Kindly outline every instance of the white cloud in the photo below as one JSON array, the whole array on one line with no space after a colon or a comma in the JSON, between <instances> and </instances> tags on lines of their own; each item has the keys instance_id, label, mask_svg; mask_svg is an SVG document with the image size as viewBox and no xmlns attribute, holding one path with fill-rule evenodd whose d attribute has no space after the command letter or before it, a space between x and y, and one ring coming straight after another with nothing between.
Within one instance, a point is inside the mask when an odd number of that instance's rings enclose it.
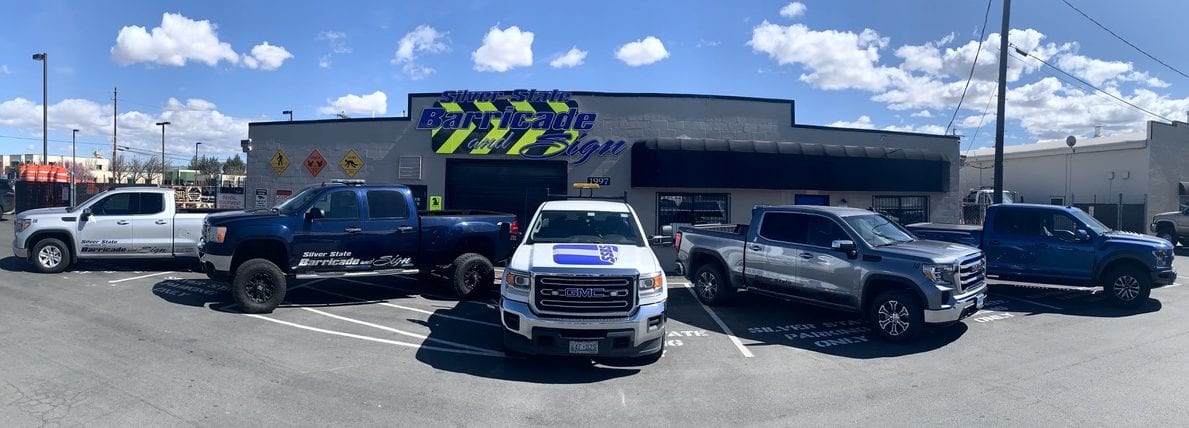
<instances>
[{"instance_id":1,"label":"white cloud","mask_svg":"<svg viewBox=\"0 0 1189 428\"><path fill-rule=\"evenodd\" d=\"M568 68L583 64L588 52L583 50L579 50L576 46L573 47L566 53L557 57L550 62L550 66L554 68Z\"/></svg>"},{"instance_id":2,"label":"white cloud","mask_svg":"<svg viewBox=\"0 0 1189 428\"><path fill-rule=\"evenodd\" d=\"M712 41L703 39L699 39L698 43L694 46L697 48L708 47L716 47L721 45L723 43L720 41Z\"/></svg>"},{"instance_id":3,"label":"white cloud","mask_svg":"<svg viewBox=\"0 0 1189 428\"><path fill-rule=\"evenodd\" d=\"M8 66L6 65L0 65L0 74L10 74L12 73Z\"/></svg>"},{"instance_id":4,"label":"white cloud","mask_svg":"<svg viewBox=\"0 0 1189 428\"><path fill-rule=\"evenodd\" d=\"M766 53L779 64L801 64L808 72L800 76L800 80L822 89L832 90L851 89L882 90L888 87L894 78L904 74L903 70L876 65L880 57L878 51L889 44L889 39L870 29L865 29L860 34L830 30L816 31L798 23L785 27L765 21L754 28L751 40L747 43L756 52Z\"/></svg>"},{"instance_id":5,"label":"white cloud","mask_svg":"<svg viewBox=\"0 0 1189 428\"><path fill-rule=\"evenodd\" d=\"M361 95L349 94L345 95L333 101L327 100L328 105L321 107L317 110L319 114L331 115L343 112L350 114L364 114L368 115L379 114L385 114L387 110L387 97L385 93L381 91L377 91L371 94Z\"/></svg>"},{"instance_id":6,"label":"white cloud","mask_svg":"<svg viewBox=\"0 0 1189 428\"><path fill-rule=\"evenodd\" d=\"M827 125L833 127L852 128L861 129L874 129L875 127L871 121L870 117L866 115L862 115L855 121L836 121Z\"/></svg>"},{"instance_id":7,"label":"white cloud","mask_svg":"<svg viewBox=\"0 0 1189 428\"><path fill-rule=\"evenodd\" d=\"M329 56L324 56L319 58L319 67L325 69L330 67L331 66L331 62Z\"/></svg>"},{"instance_id":8,"label":"white cloud","mask_svg":"<svg viewBox=\"0 0 1189 428\"><path fill-rule=\"evenodd\" d=\"M242 59L245 66L253 69L274 70L293 55L282 47L271 45L265 42L254 47L250 54L237 54L228 43L221 41L216 32L218 26L207 20L194 20L176 13L163 13L161 25L150 31L140 25L125 26L118 33L115 46L110 49L112 60L121 65L127 65L143 62L172 66L184 66L190 61L197 61L212 66L224 61L233 64L240 64Z\"/></svg>"},{"instance_id":9,"label":"white cloud","mask_svg":"<svg viewBox=\"0 0 1189 428\"><path fill-rule=\"evenodd\" d=\"M334 31L321 31L317 37L318 40L327 40L332 54L344 54L351 53L353 49L346 45L346 33Z\"/></svg>"},{"instance_id":10,"label":"white cloud","mask_svg":"<svg viewBox=\"0 0 1189 428\"><path fill-rule=\"evenodd\" d=\"M280 67L285 60L294 56L283 47L271 45L266 41L254 47L251 51L251 54L244 54L242 60L245 66L252 69L258 69L269 71L275 70Z\"/></svg>"},{"instance_id":11,"label":"white cloud","mask_svg":"<svg viewBox=\"0 0 1189 428\"><path fill-rule=\"evenodd\" d=\"M794 18L803 15L806 11L806 6L799 2L792 2L785 6L780 9L779 14L784 17L789 18Z\"/></svg>"},{"instance_id":12,"label":"white cloud","mask_svg":"<svg viewBox=\"0 0 1189 428\"><path fill-rule=\"evenodd\" d=\"M487 71L504 72L517 67L532 66L532 44L534 40L534 33L526 31L521 31L516 25L501 31L497 26L493 26L483 39L483 45L472 53L475 71Z\"/></svg>"},{"instance_id":13,"label":"white cloud","mask_svg":"<svg viewBox=\"0 0 1189 428\"><path fill-rule=\"evenodd\" d=\"M435 70L416 61L419 54L426 53L433 54L449 50L447 34L439 31L429 25L420 25L402 37L398 43L397 49L391 62L395 64L402 64L402 71L413 80L420 80L432 74Z\"/></svg>"},{"instance_id":14,"label":"white cloud","mask_svg":"<svg viewBox=\"0 0 1189 428\"><path fill-rule=\"evenodd\" d=\"M670 56L661 40L653 36L648 36L643 39L627 43L619 47L616 52L616 57L629 66L634 67L651 64L664 59Z\"/></svg>"},{"instance_id":15,"label":"white cloud","mask_svg":"<svg viewBox=\"0 0 1189 428\"><path fill-rule=\"evenodd\" d=\"M890 125L879 129L890 131L907 132L934 134L944 134L944 127L937 125L913 125ZM868 115L863 115L854 121L835 121L827 126L835 127L859 129L877 129L877 127Z\"/></svg>"},{"instance_id":16,"label":"white cloud","mask_svg":"<svg viewBox=\"0 0 1189 428\"><path fill-rule=\"evenodd\" d=\"M929 118L933 117L932 113L928 110L921 110L921 111L914 113L911 114L912 117L916 117Z\"/></svg>"}]
</instances>

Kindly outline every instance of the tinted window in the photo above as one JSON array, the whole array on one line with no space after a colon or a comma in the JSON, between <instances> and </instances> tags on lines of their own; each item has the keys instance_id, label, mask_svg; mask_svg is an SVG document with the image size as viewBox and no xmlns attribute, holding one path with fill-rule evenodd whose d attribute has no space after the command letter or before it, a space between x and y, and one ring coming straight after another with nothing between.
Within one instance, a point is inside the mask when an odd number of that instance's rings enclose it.
<instances>
[{"instance_id":1,"label":"tinted window","mask_svg":"<svg viewBox=\"0 0 1189 428\"><path fill-rule=\"evenodd\" d=\"M1021 211L1004 210L996 214L994 230L997 234L1012 236L1040 236L1040 217L1032 213Z\"/></svg>"},{"instance_id":2,"label":"tinted window","mask_svg":"<svg viewBox=\"0 0 1189 428\"><path fill-rule=\"evenodd\" d=\"M156 214L160 213L164 211L164 199L163 194L157 193L139 193L139 208L136 212L143 215Z\"/></svg>"},{"instance_id":3,"label":"tinted window","mask_svg":"<svg viewBox=\"0 0 1189 428\"><path fill-rule=\"evenodd\" d=\"M1047 237L1059 239L1060 241L1072 242L1076 241L1076 236L1077 224L1072 218L1064 214L1059 213L1041 214L1042 222L1042 232Z\"/></svg>"},{"instance_id":4,"label":"tinted window","mask_svg":"<svg viewBox=\"0 0 1189 428\"><path fill-rule=\"evenodd\" d=\"M118 193L107 197L95 204L92 208L92 213L99 216L130 215L136 212L139 193Z\"/></svg>"},{"instance_id":5,"label":"tinted window","mask_svg":"<svg viewBox=\"0 0 1189 428\"><path fill-rule=\"evenodd\" d=\"M833 220L822 216L809 216L806 241L810 245L829 248L834 240L851 240L843 229Z\"/></svg>"},{"instance_id":6,"label":"tinted window","mask_svg":"<svg viewBox=\"0 0 1189 428\"><path fill-rule=\"evenodd\" d=\"M665 225L680 224L708 224L725 223L729 221L729 195L724 193L658 193L657 215L658 221L657 227L658 233Z\"/></svg>"},{"instance_id":7,"label":"tinted window","mask_svg":"<svg viewBox=\"0 0 1189 428\"><path fill-rule=\"evenodd\" d=\"M370 219L381 219L404 218L408 216L409 209L404 197L400 192L389 190L369 190L367 193L367 200Z\"/></svg>"},{"instance_id":8,"label":"tinted window","mask_svg":"<svg viewBox=\"0 0 1189 428\"><path fill-rule=\"evenodd\" d=\"M785 242L805 244L806 240L807 230L809 218L805 215L793 213L781 213L773 212L764 214L760 228L759 235L766 239Z\"/></svg>"},{"instance_id":9,"label":"tinted window","mask_svg":"<svg viewBox=\"0 0 1189 428\"><path fill-rule=\"evenodd\" d=\"M644 242L634 219L630 213L593 211L543 211L530 231L526 243L576 243L617 244L643 246Z\"/></svg>"},{"instance_id":10,"label":"tinted window","mask_svg":"<svg viewBox=\"0 0 1189 428\"><path fill-rule=\"evenodd\" d=\"M355 191L351 190L342 190L340 191L328 192L322 195L313 206L322 209L326 219L355 219L359 218L359 212L358 199Z\"/></svg>"}]
</instances>

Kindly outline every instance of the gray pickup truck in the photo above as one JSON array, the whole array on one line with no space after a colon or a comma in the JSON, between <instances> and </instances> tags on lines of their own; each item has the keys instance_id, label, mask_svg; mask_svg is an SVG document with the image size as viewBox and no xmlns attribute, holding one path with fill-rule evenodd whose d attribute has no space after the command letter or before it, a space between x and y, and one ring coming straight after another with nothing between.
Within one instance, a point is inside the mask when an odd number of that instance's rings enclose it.
<instances>
[{"instance_id":1,"label":"gray pickup truck","mask_svg":"<svg viewBox=\"0 0 1189 428\"><path fill-rule=\"evenodd\" d=\"M698 299L709 305L726 304L740 290L861 314L882 339L895 342L909 341L926 326L956 323L982 309L986 293L984 255L979 249L964 245L935 241L919 240L896 223L877 213L853 208L802 206L761 206L753 209L751 225L688 226L680 228L676 236L678 271L691 281Z\"/></svg>"},{"instance_id":2,"label":"gray pickup truck","mask_svg":"<svg viewBox=\"0 0 1189 428\"><path fill-rule=\"evenodd\" d=\"M201 237L203 221L210 209L176 209L175 194L173 189L150 187L121 187L102 192L73 208L66 207L35 209L20 212L15 219L13 252L17 257L26 258L38 272L59 274L79 259L108 259L198 257L198 243Z\"/></svg>"},{"instance_id":3,"label":"gray pickup truck","mask_svg":"<svg viewBox=\"0 0 1189 428\"><path fill-rule=\"evenodd\" d=\"M1181 211L1176 211L1156 214L1153 219L1150 226L1151 232L1175 245L1179 242L1183 246L1189 246L1189 208L1186 208Z\"/></svg>"}]
</instances>

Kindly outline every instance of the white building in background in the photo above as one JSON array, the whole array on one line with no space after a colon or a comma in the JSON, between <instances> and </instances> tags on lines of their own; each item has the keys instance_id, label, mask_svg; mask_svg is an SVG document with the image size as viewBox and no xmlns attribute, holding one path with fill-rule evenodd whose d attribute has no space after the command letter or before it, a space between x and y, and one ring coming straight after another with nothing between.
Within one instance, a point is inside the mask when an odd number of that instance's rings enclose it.
<instances>
[{"instance_id":1,"label":"white building in background","mask_svg":"<svg viewBox=\"0 0 1189 428\"><path fill-rule=\"evenodd\" d=\"M1097 217L1109 226L1146 232L1147 222L1157 213L1176 210L1189 202L1189 124L1177 121L1170 123L1149 121L1144 132L1078 139L1071 149L1064 139L1004 147L1004 188L1018 193L1026 203L1074 205L1086 209L1093 208ZM970 152L960 170L960 189L970 189L993 185L993 147ZM1122 208L1113 207L1122 201Z\"/></svg>"}]
</instances>

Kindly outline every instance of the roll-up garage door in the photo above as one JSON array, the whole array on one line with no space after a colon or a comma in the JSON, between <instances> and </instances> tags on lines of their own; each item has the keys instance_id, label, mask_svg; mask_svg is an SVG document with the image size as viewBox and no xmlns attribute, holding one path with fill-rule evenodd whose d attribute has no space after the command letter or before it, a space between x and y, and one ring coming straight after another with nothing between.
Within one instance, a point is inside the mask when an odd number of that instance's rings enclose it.
<instances>
[{"instance_id":1,"label":"roll-up garage door","mask_svg":"<svg viewBox=\"0 0 1189 428\"><path fill-rule=\"evenodd\" d=\"M567 165L565 161L487 160L459 159L448 159L446 166L446 188L443 202L447 209L482 209L516 214L523 228L539 206L545 200L548 193L563 194L567 192Z\"/></svg>"}]
</instances>

